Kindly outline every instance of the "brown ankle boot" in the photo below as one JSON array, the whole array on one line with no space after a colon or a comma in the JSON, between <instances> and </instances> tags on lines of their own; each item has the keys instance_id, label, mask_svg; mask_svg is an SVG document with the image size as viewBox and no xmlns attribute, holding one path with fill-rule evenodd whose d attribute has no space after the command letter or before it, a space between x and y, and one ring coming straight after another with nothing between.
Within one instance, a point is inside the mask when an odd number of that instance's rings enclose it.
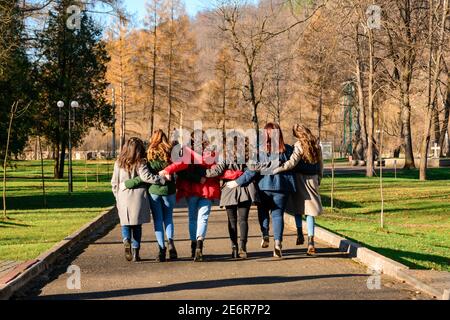
<instances>
[{"instance_id":1,"label":"brown ankle boot","mask_svg":"<svg viewBox=\"0 0 450 320\"><path fill-rule=\"evenodd\" d=\"M312 256L316 255L316 251L314 243L314 236L309 236L308 239L308 246L307 255Z\"/></svg>"}]
</instances>

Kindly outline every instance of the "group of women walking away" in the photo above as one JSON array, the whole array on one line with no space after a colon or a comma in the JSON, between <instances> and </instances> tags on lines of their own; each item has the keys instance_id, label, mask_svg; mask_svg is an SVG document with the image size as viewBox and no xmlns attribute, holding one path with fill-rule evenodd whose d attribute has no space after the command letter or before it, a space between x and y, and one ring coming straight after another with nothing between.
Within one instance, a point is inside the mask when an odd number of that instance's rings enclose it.
<instances>
[{"instance_id":1,"label":"group of women walking away","mask_svg":"<svg viewBox=\"0 0 450 320\"><path fill-rule=\"evenodd\" d=\"M156 260L161 262L166 261L167 251L165 238L167 238L169 259L175 260L178 256L174 241L173 211L176 202L185 197L188 205L189 231L193 261L203 261L203 248L213 201L219 200L227 215L232 258L246 259L249 227L248 220L252 205L256 205L262 238L261 247L268 248L271 217L274 239L274 257L281 258L284 228L284 213L288 211L294 213L297 227L297 246L305 243L302 226L302 216L306 215L308 239L308 255L315 255L314 236L315 218L323 212L319 189L323 173L323 163L319 141L307 127L299 124L293 127L293 134L298 140L293 147L285 143L279 125L270 122L264 129L264 150L260 153L256 164L250 161L251 149L247 138L243 146L239 144L242 140L233 135L232 143L221 161L217 161L218 155L211 147L207 136L202 130L191 134L192 149L184 147L181 161L171 161L174 143L170 143L163 130L156 130L150 140L146 155L144 142L137 138L131 138L126 142L114 167L112 186L122 229L125 257L129 261L140 261L139 250L141 245L142 225L150 222L150 211L153 217L155 234L159 249ZM262 172L269 168L273 170L270 175ZM195 145L199 137L202 145ZM203 150L199 154L193 150Z\"/></svg>"}]
</instances>

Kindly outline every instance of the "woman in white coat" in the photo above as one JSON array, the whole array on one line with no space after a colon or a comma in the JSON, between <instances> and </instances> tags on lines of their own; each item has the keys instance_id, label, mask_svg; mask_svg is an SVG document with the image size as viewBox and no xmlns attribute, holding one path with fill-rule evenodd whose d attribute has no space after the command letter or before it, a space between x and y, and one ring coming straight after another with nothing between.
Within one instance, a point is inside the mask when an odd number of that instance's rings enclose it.
<instances>
[{"instance_id":1,"label":"woman in white coat","mask_svg":"<svg viewBox=\"0 0 450 320\"><path fill-rule=\"evenodd\" d=\"M139 176L142 181L149 184L157 184L164 185L166 180L158 175L151 174L147 166L146 153L144 145L142 140L138 138L130 138L124 146L118 159L115 164L113 176L111 182L112 186L112 190L116 199L116 204L122 228L122 233L125 250L125 257L127 261L132 261L136 262L140 261L139 253L142 234L142 224L149 223L151 211L149 201L148 186L144 185L135 189L126 189L124 182Z\"/></svg>"}]
</instances>

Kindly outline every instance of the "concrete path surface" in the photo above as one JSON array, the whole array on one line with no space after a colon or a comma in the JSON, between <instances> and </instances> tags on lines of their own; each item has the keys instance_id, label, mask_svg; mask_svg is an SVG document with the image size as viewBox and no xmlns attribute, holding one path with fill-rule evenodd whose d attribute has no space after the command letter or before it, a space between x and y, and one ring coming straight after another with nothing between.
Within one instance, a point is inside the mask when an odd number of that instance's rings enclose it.
<instances>
[{"instance_id":1,"label":"concrete path surface","mask_svg":"<svg viewBox=\"0 0 450 320\"><path fill-rule=\"evenodd\" d=\"M259 227L256 211L251 212L250 240L248 245L249 259L244 261L233 261L230 257L231 250L228 235L226 214L220 208L215 208L210 219L209 229L204 251L206 261L202 263L193 263L190 257L190 244L188 233L186 210L178 209L175 216L176 243L180 258L178 261L159 263L154 261L157 251L152 223L144 227L144 241L141 255L144 260L139 263L129 263L124 258L119 226L87 247L83 252L69 261L67 265L60 266L59 273L50 277L44 286L36 289L28 299L191 299L231 299L244 300L267 299L309 300L324 299L428 299L428 296L415 292L413 288L382 275L380 289L369 289L367 283L371 274L366 268L334 249L318 244L318 256L313 258L306 256L306 248L295 246L295 232L285 229L284 258L280 260L273 259L271 249L261 249ZM70 263L81 268L81 290L70 290L66 287L69 275L64 272Z\"/></svg>"}]
</instances>

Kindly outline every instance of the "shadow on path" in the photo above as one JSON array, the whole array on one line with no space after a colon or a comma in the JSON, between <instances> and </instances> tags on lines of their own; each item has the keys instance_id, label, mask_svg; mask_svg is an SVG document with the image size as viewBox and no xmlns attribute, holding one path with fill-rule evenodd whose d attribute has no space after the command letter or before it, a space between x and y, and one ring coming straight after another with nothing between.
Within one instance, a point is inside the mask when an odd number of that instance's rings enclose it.
<instances>
[{"instance_id":1,"label":"shadow on path","mask_svg":"<svg viewBox=\"0 0 450 320\"><path fill-rule=\"evenodd\" d=\"M251 277L227 279L210 280L206 280L190 282L172 284L165 286L158 287L140 288L107 291L83 293L50 295L42 298L38 297L35 299L42 300L66 300L81 299L85 300L94 299L102 299L126 297L179 291L188 290L199 290L212 289L235 286L243 286L260 285L275 284L279 285L283 283L333 278L367 277L367 274L328 274L324 275L304 276L282 277L284 276L273 276Z\"/></svg>"}]
</instances>

